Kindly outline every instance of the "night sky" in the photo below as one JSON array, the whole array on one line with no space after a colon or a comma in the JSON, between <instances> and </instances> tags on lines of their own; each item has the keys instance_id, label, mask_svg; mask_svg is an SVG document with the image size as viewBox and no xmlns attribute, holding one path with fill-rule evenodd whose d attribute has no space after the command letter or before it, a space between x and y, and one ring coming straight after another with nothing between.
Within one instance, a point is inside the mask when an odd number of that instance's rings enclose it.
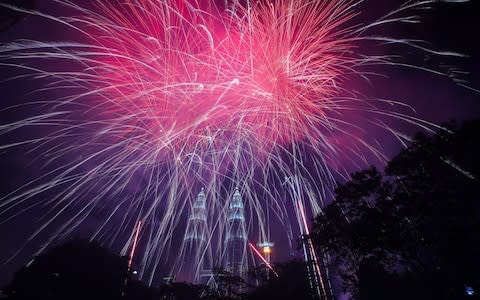
<instances>
[{"instance_id":1,"label":"night sky","mask_svg":"<svg viewBox=\"0 0 480 300\"><path fill-rule=\"evenodd\" d=\"M380 67L377 71L386 74L389 78L373 77L370 83L353 83L354 88L373 98L393 98L412 105L415 109L418 117L437 123L453 120L461 121L480 117L480 93L473 90L480 89L480 44L478 40L480 25L480 1L474 0L467 3L439 3L434 5L432 10L415 12L423 16L423 23L414 25L394 24L382 28L384 34L428 41L428 45L437 50L447 50L459 52L469 56L464 58L433 57L408 49L388 45L379 50L384 54L401 54L401 61L430 67L449 73L453 67L465 72L456 77L467 81L466 85L472 89L459 86L450 78L408 68L398 67ZM22 16L4 9L0 11L0 46L18 39L28 38L42 41L75 40L70 30L58 25L33 16ZM42 175L41 162L32 159L32 154L27 152L27 148L16 148L12 151L0 150L0 196L6 195L30 180ZM34 206L24 213L5 223L0 224L0 262L4 262L22 246L26 237L39 225L35 221L47 208ZM43 86L42 80L20 79L2 82L19 74L17 70L0 65L0 81L1 108L28 102L33 97L39 96L30 92ZM25 247L16 258L0 266L0 285L7 283L15 270L26 263L39 244L37 240ZM363 12L362 18L367 22L384 14L404 1L367 1L360 6ZM392 157L400 150L401 145L385 132L378 129L373 129L366 134L374 136L381 144L387 156ZM292 254L289 250L283 230L272 229L272 239L276 244L273 261L290 259ZM58 9L47 0L33 1L36 9L48 13L60 14L69 13ZM5 124L20 119L28 113L19 108L15 113L0 111L0 123ZM399 123L397 129L412 135L418 128ZM88 234L96 224L83 225L85 232L77 232L77 235ZM55 90L39 95L42 97L54 97L60 95ZM0 146L9 143L11 137L0 136ZM48 234L43 234L39 240L48 238ZM347 169L354 171L354 167L346 165ZM8 214L0 218L6 218Z\"/></svg>"}]
</instances>

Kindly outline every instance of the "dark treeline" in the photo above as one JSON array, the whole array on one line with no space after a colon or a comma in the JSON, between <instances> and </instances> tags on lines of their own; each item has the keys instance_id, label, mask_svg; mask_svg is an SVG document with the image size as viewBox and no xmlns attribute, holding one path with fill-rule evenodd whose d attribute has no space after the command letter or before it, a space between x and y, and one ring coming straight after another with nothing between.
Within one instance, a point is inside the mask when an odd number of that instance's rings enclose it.
<instances>
[{"instance_id":1,"label":"dark treeline","mask_svg":"<svg viewBox=\"0 0 480 300\"><path fill-rule=\"evenodd\" d=\"M275 266L280 277L265 278L265 269L261 267L250 272L248 282L236 277L221 269L214 270L217 286L216 288L179 282L174 282L154 287L148 287L142 282L134 279L133 271L128 275L128 258L113 254L96 243L83 240L75 239L53 248L36 258L28 265L16 272L13 281L3 289L8 299L45 299L58 300L62 299L81 300L129 299L144 300L188 300L267 299L310 299L304 263L300 261L293 261ZM261 287L257 288L260 282Z\"/></svg>"},{"instance_id":2,"label":"dark treeline","mask_svg":"<svg viewBox=\"0 0 480 300\"><path fill-rule=\"evenodd\" d=\"M442 130L432 135L418 134L411 145L390 161L382 172L374 167L352 174L350 182L339 185L336 191L336 200L324 210L324 214L315 218L314 239L317 245L322 245L321 251L327 248L332 257L328 263L341 279L344 291L350 292L353 299L477 299L480 285L480 121L469 121L460 127L450 124L445 126L450 130Z\"/></svg>"},{"instance_id":3,"label":"dark treeline","mask_svg":"<svg viewBox=\"0 0 480 300\"><path fill-rule=\"evenodd\" d=\"M419 134L406 149L388 163L383 171L371 168L352 174L351 180L337 187L335 200L314 221L312 238L320 253L329 255L323 266L328 268L332 279L339 278L343 289L350 294L352 299L366 300L427 299L477 299L480 288L480 139L480 121L465 122L461 127L450 124L448 128L431 135ZM246 299L250 300L265 299L311 299L305 264L299 261L274 265L280 277L272 276L267 280L261 268L251 272L247 282L232 276L220 269L216 270L218 289L181 283L172 283L150 288L127 272L128 259L111 253L97 244L81 240L72 240L35 258L33 262L16 273L13 280L4 290L9 299L132 299L147 300Z\"/></svg>"}]
</instances>

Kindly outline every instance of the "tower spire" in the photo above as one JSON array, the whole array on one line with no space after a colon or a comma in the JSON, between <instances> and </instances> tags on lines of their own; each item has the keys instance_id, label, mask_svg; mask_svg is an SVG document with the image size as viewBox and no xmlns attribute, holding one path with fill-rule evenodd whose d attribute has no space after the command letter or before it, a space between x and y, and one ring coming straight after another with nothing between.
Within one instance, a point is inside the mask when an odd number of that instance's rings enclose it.
<instances>
[{"instance_id":1,"label":"tower spire","mask_svg":"<svg viewBox=\"0 0 480 300\"><path fill-rule=\"evenodd\" d=\"M184 237L182 253L182 258L181 274L187 281L198 284L200 281L201 272L204 268L207 243L207 215L206 196L203 186L191 206L190 212Z\"/></svg>"},{"instance_id":2,"label":"tower spire","mask_svg":"<svg viewBox=\"0 0 480 300\"><path fill-rule=\"evenodd\" d=\"M226 248L227 252L226 259L226 270L230 272L234 276L242 277L242 276L246 270L246 254L247 238L245 222L244 206L238 185L237 186L229 204L227 219L227 225Z\"/></svg>"}]
</instances>

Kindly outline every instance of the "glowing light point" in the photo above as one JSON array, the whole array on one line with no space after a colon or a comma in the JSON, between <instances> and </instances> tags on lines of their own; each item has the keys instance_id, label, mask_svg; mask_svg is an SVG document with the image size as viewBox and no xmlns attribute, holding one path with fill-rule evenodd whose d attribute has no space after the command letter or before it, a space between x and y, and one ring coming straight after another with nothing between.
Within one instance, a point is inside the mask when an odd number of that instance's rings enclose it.
<instances>
[{"instance_id":1,"label":"glowing light point","mask_svg":"<svg viewBox=\"0 0 480 300\"><path fill-rule=\"evenodd\" d=\"M275 245L273 244L275 243L266 241L267 242L263 242L257 243L257 246L261 249L264 254L271 254L272 250L272 247Z\"/></svg>"},{"instance_id":2,"label":"glowing light point","mask_svg":"<svg viewBox=\"0 0 480 300\"><path fill-rule=\"evenodd\" d=\"M473 296L475 295L475 291L473 287L469 286L466 286L465 291L468 296Z\"/></svg>"}]
</instances>

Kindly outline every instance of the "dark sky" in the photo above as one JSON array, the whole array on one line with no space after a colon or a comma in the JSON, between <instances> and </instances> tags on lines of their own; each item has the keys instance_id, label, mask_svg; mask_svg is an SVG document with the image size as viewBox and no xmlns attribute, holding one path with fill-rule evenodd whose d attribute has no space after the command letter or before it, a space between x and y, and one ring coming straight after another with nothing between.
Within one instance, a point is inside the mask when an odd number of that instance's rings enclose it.
<instances>
[{"instance_id":1,"label":"dark sky","mask_svg":"<svg viewBox=\"0 0 480 300\"><path fill-rule=\"evenodd\" d=\"M466 84L474 89L480 89L480 44L478 38L480 27L480 1L474 0L467 3L439 3L434 5L432 10L415 12L423 17L423 24L407 25L392 24L383 28L383 34L426 40L432 48L439 50L448 50L460 52L470 57L459 59L451 59L422 55L417 51L391 46L387 46L381 49L387 54L400 54L403 61L419 65L431 66L444 71L450 70L453 66L471 74L464 74L459 77L468 80ZM372 83L356 88L373 98L393 98L403 101L414 106L419 117L438 123L453 120L464 120L480 117L480 94L455 84L450 78L434 75L421 71L400 67L381 70L388 74L388 78L373 78ZM21 16L2 9L0 13L0 46L20 38L29 38L39 40L72 40L71 32L60 26L31 16ZM38 163L31 163L26 153L0 151L0 197L12 191L26 181L42 174ZM10 222L0 225L0 262L4 261L17 249L28 234L36 225L31 220L40 215L45 208L33 208L25 214ZM41 81L17 80L0 83L1 108L28 101L29 92L41 86ZM380 16L404 1L367 1L361 5L365 22ZM34 250L29 247L10 263L0 266L0 285L6 283L11 277L12 272L27 261L29 256ZM400 149L400 145L381 132L370 132L382 143L386 153L391 157ZM282 231L273 231L272 237L277 243L277 259L288 259L290 254ZM37 9L47 13L64 13L57 9L47 0L40 1L24 1L28 6L34 2ZM20 110L15 114L0 112L0 123L3 124L20 119L25 112ZM10 68L0 67L0 81L19 74ZM416 129L399 124L401 130L413 133ZM8 142L8 138L0 135L0 145Z\"/></svg>"}]
</instances>

